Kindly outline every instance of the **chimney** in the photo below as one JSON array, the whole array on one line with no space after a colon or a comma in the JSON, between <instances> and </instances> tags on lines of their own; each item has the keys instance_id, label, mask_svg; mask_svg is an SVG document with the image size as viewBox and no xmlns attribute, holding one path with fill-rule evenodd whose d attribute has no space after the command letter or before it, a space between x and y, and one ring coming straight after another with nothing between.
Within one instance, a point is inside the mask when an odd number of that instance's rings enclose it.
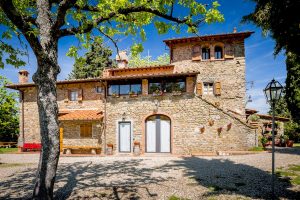
<instances>
[{"instance_id":1,"label":"chimney","mask_svg":"<svg viewBox=\"0 0 300 200\"><path fill-rule=\"evenodd\" d=\"M117 67L120 68L126 68L128 63L128 57L126 53L126 51L120 51L118 56L118 53L116 56Z\"/></svg>"},{"instance_id":2,"label":"chimney","mask_svg":"<svg viewBox=\"0 0 300 200\"><path fill-rule=\"evenodd\" d=\"M237 33L237 28L235 27L234 26L233 33Z\"/></svg>"},{"instance_id":3,"label":"chimney","mask_svg":"<svg viewBox=\"0 0 300 200\"><path fill-rule=\"evenodd\" d=\"M29 72L25 70L20 70L19 73L19 83L24 84L22 83L27 83L28 82L28 78Z\"/></svg>"}]
</instances>

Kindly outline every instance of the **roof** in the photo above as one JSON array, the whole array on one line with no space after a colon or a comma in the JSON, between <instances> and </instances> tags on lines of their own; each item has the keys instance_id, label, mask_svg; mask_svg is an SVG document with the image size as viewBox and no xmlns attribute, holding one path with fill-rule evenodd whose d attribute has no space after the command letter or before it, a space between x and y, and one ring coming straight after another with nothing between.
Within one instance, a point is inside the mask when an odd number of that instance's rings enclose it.
<instances>
[{"instance_id":1,"label":"roof","mask_svg":"<svg viewBox=\"0 0 300 200\"><path fill-rule=\"evenodd\" d=\"M60 113L59 119L60 121L75 120L99 120L103 118L103 112L98 110L73 110L66 114L63 114L67 112Z\"/></svg>"},{"instance_id":2,"label":"roof","mask_svg":"<svg viewBox=\"0 0 300 200\"><path fill-rule=\"evenodd\" d=\"M77 83L90 82L96 82L101 81L101 78L89 78L85 79L77 79L67 80L57 81L57 83L58 85L65 84ZM31 87L35 86L35 83L31 82L32 83L23 83L11 84L5 85L5 87L13 89L15 89L27 87Z\"/></svg>"},{"instance_id":3,"label":"roof","mask_svg":"<svg viewBox=\"0 0 300 200\"><path fill-rule=\"evenodd\" d=\"M272 120L272 116L270 115L260 114L256 114L262 119ZM274 119L277 121L281 121L286 122L291 120L289 118L281 117L276 117L276 115Z\"/></svg>"},{"instance_id":4,"label":"roof","mask_svg":"<svg viewBox=\"0 0 300 200\"><path fill-rule=\"evenodd\" d=\"M138 79L151 78L168 77L172 77L189 76L194 76L198 74L199 74L199 72L193 71L191 72L187 72L181 73L177 72L169 73L164 73L146 74L128 75L115 76L111 76L103 78L101 79L104 80L114 80L131 79Z\"/></svg>"},{"instance_id":5,"label":"roof","mask_svg":"<svg viewBox=\"0 0 300 200\"><path fill-rule=\"evenodd\" d=\"M235 39L240 38L244 39L249 37L249 36L255 32L252 31L244 31L246 32L229 33L219 34L205 35L192 37L178 38L163 40L166 44L167 45L179 43L194 42L205 41L219 39L228 39L233 38Z\"/></svg>"},{"instance_id":6,"label":"roof","mask_svg":"<svg viewBox=\"0 0 300 200\"><path fill-rule=\"evenodd\" d=\"M248 109L246 108L245 110L246 114L251 114L249 115L253 114L258 113L258 111L254 109Z\"/></svg>"},{"instance_id":7,"label":"roof","mask_svg":"<svg viewBox=\"0 0 300 200\"><path fill-rule=\"evenodd\" d=\"M134 67L118 68L109 68L106 70L113 71L127 71L142 70L152 69L161 68L170 68L175 66L173 65L170 64L166 65L156 65L148 66L138 67Z\"/></svg>"}]
</instances>

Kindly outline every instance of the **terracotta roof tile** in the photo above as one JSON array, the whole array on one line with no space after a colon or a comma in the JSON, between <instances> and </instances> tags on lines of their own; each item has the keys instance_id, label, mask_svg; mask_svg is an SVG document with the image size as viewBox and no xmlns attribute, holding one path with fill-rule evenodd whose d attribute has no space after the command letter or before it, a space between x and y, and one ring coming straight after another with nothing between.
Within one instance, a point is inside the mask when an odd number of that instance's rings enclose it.
<instances>
[{"instance_id":1,"label":"terracotta roof tile","mask_svg":"<svg viewBox=\"0 0 300 200\"><path fill-rule=\"evenodd\" d=\"M171 77L188 76L194 76L198 74L199 74L199 72L193 71L189 72L185 72L181 73L177 72L169 73L164 73L146 74L129 75L113 76L102 78L102 80L112 80L129 79L147 78L165 77Z\"/></svg>"},{"instance_id":2,"label":"terracotta roof tile","mask_svg":"<svg viewBox=\"0 0 300 200\"><path fill-rule=\"evenodd\" d=\"M167 46L168 45L176 43L189 42L193 42L204 41L219 38L217 39L235 38L246 38L250 36L250 35L254 33L253 31L244 31L246 32L228 33L218 34L204 35L193 37L175 38L164 40L162 41L165 42Z\"/></svg>"},{"instance_id":3,"label":"terracotta roof tile","mask_svg":"<svg viewBox=\"0 0 300 200\"><path fill-rule=\"evenodd\" d=\"M59 118L60 121L69 120L99 120L103 118L103 112L98 110L73 110L66 114L60 113L61 114L62 114Z\"/></svg>"}]
</instances>

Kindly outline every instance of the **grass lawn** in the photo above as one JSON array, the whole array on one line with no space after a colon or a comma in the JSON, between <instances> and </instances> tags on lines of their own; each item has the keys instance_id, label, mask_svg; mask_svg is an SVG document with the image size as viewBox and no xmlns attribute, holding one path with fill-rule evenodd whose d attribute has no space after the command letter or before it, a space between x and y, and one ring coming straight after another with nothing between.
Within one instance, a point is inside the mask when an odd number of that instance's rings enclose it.
<instances>
[{"instance_id":1,"label":"grass lawn","mask_svg":"<svg viewBox=\"0 0 300 200\"><path fill-rule=\"evenodd\" d=\"M249 151L253 151L258 152L264 151L264 148L260 146L256 147L252 147L250 150L249 148Z\"/></svg>"},{"instance_id":2,"label":"grass lawn","mask_svg":"<svg viewBox=\"0 0 300 200\"><path fill-rule=\"evenodd\" d=\"M294 185L300 185L300 165L290 165L287 169L279 168L276 172L276 174L280 177L285 179L292 183Z\"/></svg>"},{"instance_id":3,"label":"grass lawn","mask_svg":"<svg viewBox=\"0 0 300 200\"><path fill-rule=\"evenodd\" d=\"M18 152L18 148L0 148L0 154L10 153L14 153Z\"/></svg>"},{"instance_id":4,"label":"grass lawn","mask_svg":"<svg viewBox=\"0 0 300 200\"><path fill-rule=\"evenodd\" d=\"M294 142L293 147L298 148L300 149L300 143L295 143Z\"/></svg>"}]
</instances>

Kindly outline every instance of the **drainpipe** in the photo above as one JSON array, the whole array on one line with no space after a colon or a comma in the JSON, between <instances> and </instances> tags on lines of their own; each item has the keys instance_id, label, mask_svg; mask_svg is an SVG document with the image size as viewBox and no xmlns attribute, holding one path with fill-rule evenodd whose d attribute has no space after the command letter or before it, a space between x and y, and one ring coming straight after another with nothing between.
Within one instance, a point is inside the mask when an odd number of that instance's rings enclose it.
<instances>
[{"instance_id":1,"label":"drainpipe","mask_svg":"<svg viewBox=\"0 0 300 200\"><path fill-rule=\"evenodd\" d=\"M21 126L22 136L22 144L23 142L22 146L23 146L25 142L24 127L24 92L20 90L19 93L20 91L21 104L22 116L21 114L22 122Z\"/></svg>"},{"instance_id":2,"label":"drainpipe","mask_svg":"<svg viewBox=\"0 0 300 200\"><path fill-rule=\"evenodd\" d=\"M107 101L107 97L106 93L107 89L107 85L105 81L104 86L104 100L103 98L104 106L104 112L103 121L104 119L103 128L103 141L104 151L104 155L108 154L107 153L106 148L106 132L107 116L106 105Z\"/></svg>"}]
</instances>

